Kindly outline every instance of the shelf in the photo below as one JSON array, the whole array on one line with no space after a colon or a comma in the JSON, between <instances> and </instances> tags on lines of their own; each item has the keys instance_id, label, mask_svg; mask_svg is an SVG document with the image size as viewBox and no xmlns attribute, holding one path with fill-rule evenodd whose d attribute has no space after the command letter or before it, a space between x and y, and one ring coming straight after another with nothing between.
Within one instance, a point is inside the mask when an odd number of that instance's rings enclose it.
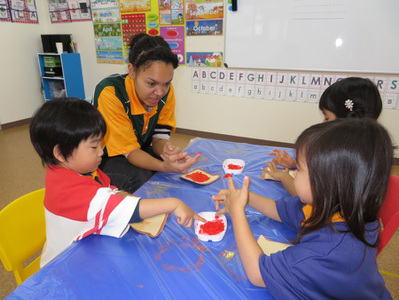
<instances>
[{"instance_id":1,"label":"shelf","mask_svg":"<svg viewBox=\"0 0 399 300\"><path fill-rule=\"evenodd\" d=\"M42 82L45 100L49 100L58 97L73 97L85 99L85 95L80 57L80 53L65 53L61 54L53 53L39 53L38 56L41 80ZM56 76L50 76L46 75L46 71L49 73L55 73ZM54 59L48 58L49 57L58 57Z\"/></svg>"}]
</instances>

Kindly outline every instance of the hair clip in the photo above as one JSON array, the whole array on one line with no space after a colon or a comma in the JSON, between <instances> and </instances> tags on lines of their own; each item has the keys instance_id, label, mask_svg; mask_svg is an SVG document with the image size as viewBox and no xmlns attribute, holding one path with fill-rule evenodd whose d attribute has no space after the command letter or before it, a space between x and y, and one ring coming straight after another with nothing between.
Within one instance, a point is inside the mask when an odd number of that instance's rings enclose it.
<instances>
[{"instance_id":1,"label":"hair clip","mask_svg":"<svg viewBox=\"0 0 399 300\"><path fill-rule=\"evenodd\" d=\"M351 111L352 111L352 110L354 106L354 104L352 100L351 99L347 99L345 102L345 107Z\"/></svg>"}]
</instances>

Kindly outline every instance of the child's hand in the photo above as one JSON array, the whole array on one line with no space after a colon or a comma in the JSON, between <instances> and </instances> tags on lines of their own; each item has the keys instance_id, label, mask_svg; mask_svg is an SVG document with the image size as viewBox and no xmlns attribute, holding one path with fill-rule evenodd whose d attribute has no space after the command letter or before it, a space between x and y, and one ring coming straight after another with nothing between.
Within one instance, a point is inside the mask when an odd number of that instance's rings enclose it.
<instances>
[{"instance_id":1,"label":"child's hand","mask_svg":"<svg viewBox=\"0 0 399 300\"><path fill-rule=\"evenodd\" d=\"M276 157L274 158L273 158L272 162L286 168L296 168L296 163L294 159L284 150L283 153L281 150L275 149L274 149L272 153L268 154Z\"/></svg>"},{"instance_id":2,"label":"child's hand","mask_svg":"<svg viewBox=\"0 0 399 300\"><path fill-rule=\"evenodd\" d=\"M250 180L248 176L245 176L244 179L243 186L241 190L235 188L234 182L231 176L228 178L229 190L221 190L217 195L211 197L216 201L216 205L217 215L225 213L229 213L230 214L234 211L240 210L244 210L248 203L249 195L249 186ZM225 207L219 210L221 204L223 204Z\"/></svg>"},{"instance_id":3,"label":"child's hand","mask_svg":"<svg viewBox=\"0 0 399 300\"><path fill-rule=\"evenodd\" d=\"M266 162L264 163L268 166L265 168L261 168L263 172L262 175L262 179L267 174L271 176L274 179L278 181L282 181L283 178L288 175L289 177L289 170L288 168L282 169L278 169L276 165L272 160L270 163Z\"/></svg>"},{"instance_id":4,"label":"child's hand","mask_svg":"<svg viewBox=\"0 0 399 300\"><path fill-rule=\"evenodd\" d=\"M177 218L177 222L181 225L185 227L191 227L193 222L193 219L206 223L208 221L207 220L201 217L192 211L190 207L188 207L185 203L180 200L179 199L179 203L173 212L176 216Z\"/></svg>"}]
</instances>

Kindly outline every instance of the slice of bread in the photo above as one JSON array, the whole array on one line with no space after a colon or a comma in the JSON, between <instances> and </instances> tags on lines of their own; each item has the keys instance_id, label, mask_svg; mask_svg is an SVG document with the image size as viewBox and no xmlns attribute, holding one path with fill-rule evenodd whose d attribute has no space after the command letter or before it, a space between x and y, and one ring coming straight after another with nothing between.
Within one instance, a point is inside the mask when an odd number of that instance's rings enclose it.
<instances>
[{"instance_id":1,"label":"slice of bread","mask_svg":"<svg viewBox=\"0 0 399 300\"><path fill-rule=\"evenodd\" d=\"M220 178L220 175L215 175L208 173L205 171L201 169L196 169L186 174L179 176L184 179L198 184L205 185L212 183Z\"/></svg>"},{"instance_id":2,"label":"slice of bread","mask_svg":"<svg viewBox=\"0 0 399 300\"><path fill-rule=\"evenodd\" d=\"M262 235L260 235L257 241L257 242L262 249L264 253L268 256L270 256L270 254L277 253L275 252L281 251L293 245L291 244L284 243L273 241L267 238Z\"/></svg>"},{"instance_id":3,"label":"slice of bread","mask_svg":"<svg viewBox=\"0 0 399 300\"><path fill-rule=\"evenodd\" d=\"M153 238L157 237L162 231L165 225L168 215L169 214L162 214L150 218L144 219L142 222L138 223L134 223L130 224L133 229L140 233L145 234Z\"/></svg>"},{"instance_id":4,"label":"slice of bread","mask_svg":"<svg viewBox=\"0 0 399 300\"><path fill-rule=\"evenodd\" d=\"M273 177L266 173L265 174L263 178L263 179L268 180L275 180ZM295 171L293 170L289 170L289 172L288 172L291 177L295 178Z\"/></svg>"}]
</instances>

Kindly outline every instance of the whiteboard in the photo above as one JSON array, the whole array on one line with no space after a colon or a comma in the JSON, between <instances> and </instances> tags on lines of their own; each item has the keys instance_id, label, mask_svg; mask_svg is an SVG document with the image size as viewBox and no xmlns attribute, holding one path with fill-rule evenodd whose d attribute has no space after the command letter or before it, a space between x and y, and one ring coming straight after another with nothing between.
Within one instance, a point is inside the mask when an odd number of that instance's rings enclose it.
<instances>
[{"instance_id":1,"label":"whiteboard","mask_svg":"<svg viewBox=\"0 0 399 300\"><path fill-rule=\"evenodd\" d=\"M399 73L399 0L237 0L237 12L226 10L225 39L225 66L236 68L325 71L384 73Z\"/></svg>"}]
</instances>

